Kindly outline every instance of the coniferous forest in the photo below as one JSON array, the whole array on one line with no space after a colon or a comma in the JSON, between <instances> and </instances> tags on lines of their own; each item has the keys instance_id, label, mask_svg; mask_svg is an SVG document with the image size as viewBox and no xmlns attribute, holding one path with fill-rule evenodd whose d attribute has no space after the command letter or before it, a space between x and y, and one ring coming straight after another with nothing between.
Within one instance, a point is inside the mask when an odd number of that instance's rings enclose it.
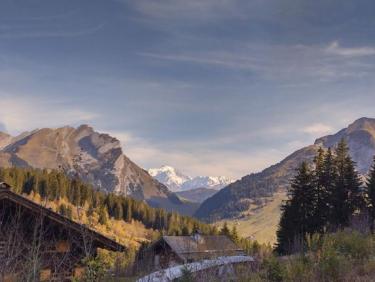
<instances>
[{"instance_id":1,"label":"coniferous forest","mask_svg":"<svg viewBox=\"0 0 375 282\"><path fill-rule=\"evenodd\" d=\"M282 205L282 214L277 235L277 241L276 251L280 254L288 254L303 250L309 237L315 234L333 233L348 228L352 228L361 231L374 230L375 208L375 159L367 180L363 180L356 170L356 165L349 154L349 150L346 142L343 138L334 150L330 149L326 150L320 149L311 166L305 162L300 165L288 191L288 200Z\"/></svg>"},{"instance_id":2,"label":"coniferous forest","mask_svg":"<svg viewBox=\"0 0 375 282\"><path fill-rule=\"evenodd\" d=\"M88 218L95 212L99 215L99 224L106 224L109 218L113 218L117 220L123 220L129 223L133 221L138 221L144 224L146 228L151 228L170 235L175 235L190 234L194 228L198 228L204 233L209 233L216 232L215 228L201 222L188 216L183 216L173 212L168 212L162 209L151 208L145 203L125 196L102 192L76 178L69 178L62 172L55 170L49 170L29 169L12 167L12 168L0 168L0 180L9 184L16 193L28 195L32 194L39 195L42 201L51 202L58 202L63 198L68 205L63 202L59 204L58 212L63 215L70 218L72 217L72 207L85 207L85 211Z\"/></svg>"}]
</instances>

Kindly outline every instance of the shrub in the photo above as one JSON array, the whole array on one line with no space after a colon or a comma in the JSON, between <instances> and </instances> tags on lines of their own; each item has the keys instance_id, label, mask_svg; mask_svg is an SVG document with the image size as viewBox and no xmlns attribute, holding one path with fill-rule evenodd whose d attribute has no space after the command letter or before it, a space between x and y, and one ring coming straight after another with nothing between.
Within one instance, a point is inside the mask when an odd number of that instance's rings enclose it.
<instances>
[{"instance_id":1,"label":"shrub","mask_svg":"<svg viewBox=\"0 0 375 282\"><path fill-rule=\"evenodd\" d=\"M184 266L181 268L182 276L176 281L181 282L193 282L194 280L193 274L191 270L190 270L185 266Z\"/></svg>"},{"instance_id":2,"label":"shrub","mask_svg":"<svg viewBox=\"0 0 375 282\"><path fill-rule=\"evenodd\" d=\"M284 269L282 265L278 259L272 256L272 257L265 259L262 267L265 269L265 273L266 277L263 277L268 281L275 282L279 282L283 281L284 273Z\"/></svg>"},{"instance_id":3,"label":"shrub","mask_svg":"<svg viewBox=\"0 0 375 282\"><path fill-rule=\"evenodd\" d=\"M82 278L83 281L92 282L101 281L101 279L105 276L107 267L106 265L99 257L93 258L89 257L85 259L84 258L83 263L85 267L85 272L83 277Z\"/></svg>"},{"instance_id":4,"label":"shrub","mask_svg":"<svg viewBox=\"0 0 375 282\"><path fill-rule=\"evenodd\" d=\"M288 261L286 264L286 275L285 273L286 279L284 280L291 281L312 281L314 276L314 266L313 261L312 261L307 257L302 255Z\"/></svg>"}]
</instances>

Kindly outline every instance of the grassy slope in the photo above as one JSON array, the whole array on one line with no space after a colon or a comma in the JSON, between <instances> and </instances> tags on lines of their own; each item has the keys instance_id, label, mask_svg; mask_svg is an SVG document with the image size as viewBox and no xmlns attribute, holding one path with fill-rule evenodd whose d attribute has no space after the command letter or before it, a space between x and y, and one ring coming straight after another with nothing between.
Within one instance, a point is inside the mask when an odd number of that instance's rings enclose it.
<instances>
[{"instance_id":1,"label":"grassy slope","mask_svg":"<svg viewBox=\"0 0 375 282\"><path fill-rule=\"evenodd\" d=\"M267 243L274 244L276 241L276 232L280 217L280 208L282 201L286 199L286 192L280 192L274 194L272 201L265 206L261 208L252 215L242 219L227 221L227 222L231 229L234 224L235 224L239 234L243 237L249 237L256 240L261 243ZM217 224L222 227L223 220Z\"/></svg>"}]
</instances>

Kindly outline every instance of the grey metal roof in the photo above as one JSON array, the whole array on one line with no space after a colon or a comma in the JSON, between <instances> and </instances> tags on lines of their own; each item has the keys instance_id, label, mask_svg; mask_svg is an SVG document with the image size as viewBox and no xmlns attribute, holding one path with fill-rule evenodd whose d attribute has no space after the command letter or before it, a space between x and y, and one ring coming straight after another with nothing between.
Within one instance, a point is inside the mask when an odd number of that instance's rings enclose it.
<instances>
[{"instance_id":1,"label":"grey metal roof","mask_svg":"<svg viewBox=\"0 0 375 282\"><path fill-rule=\"evenodd\" d=\"M233 251L244 251L240 248L232 241L226 236L220 235L199 235L198 237L192 236L163 236L162 239L170 246L172 250L178 254L199 253Z\"/></svg>"}]
</instances>

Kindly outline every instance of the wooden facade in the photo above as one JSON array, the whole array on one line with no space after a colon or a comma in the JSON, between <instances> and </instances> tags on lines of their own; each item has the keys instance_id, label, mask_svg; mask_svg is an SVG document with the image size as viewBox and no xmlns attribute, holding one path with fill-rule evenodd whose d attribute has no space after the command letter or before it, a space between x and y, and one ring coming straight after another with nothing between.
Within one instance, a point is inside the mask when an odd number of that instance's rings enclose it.
<instances>
[{"instance_id":1,"label":"wooden facade","mask_svg":"<svg viewBox=\"0 0 375 282\"><path fill-rule=\"evenodd\" d=\"M83 270L82 261L85 257L95 256L98 248L121 252L125 250L123 246L108 238L49 209L35 203L11 191L6 183L0 183L0 281L26 280L30 275L39 276L40 281L70 281L73 277L81 275Z\"/></svg>"}]
</instances>

